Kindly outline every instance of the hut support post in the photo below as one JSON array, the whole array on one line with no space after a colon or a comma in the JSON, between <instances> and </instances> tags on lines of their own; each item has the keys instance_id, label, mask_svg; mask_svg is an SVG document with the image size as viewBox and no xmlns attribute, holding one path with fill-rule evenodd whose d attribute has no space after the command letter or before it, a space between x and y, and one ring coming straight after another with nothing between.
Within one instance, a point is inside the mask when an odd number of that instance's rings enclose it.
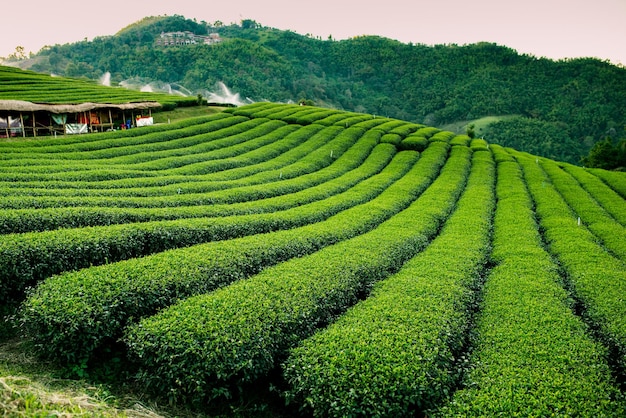
<instances>
[{"instance_id":1,"label":"hut support post","mask_svg":"<svg viewBox=\"0 0 626 418\"><path fill-rule=\"evenodd\" d=\"M37 137L36 127L35 112L32 112L32 117L33 135L35 137Z\"/></svg>"},{"instance_id":2,"label":"hut support post","mask_svg":"<svg viewBox=\"0 0 626 418\"><path fill-rule=\"evenodd\" d=\"M24 113L20 112L20 121L22 133L23 138L24 137L26 137L25 127L24 123L23 114Z\"/></svg>"}]
</instances>

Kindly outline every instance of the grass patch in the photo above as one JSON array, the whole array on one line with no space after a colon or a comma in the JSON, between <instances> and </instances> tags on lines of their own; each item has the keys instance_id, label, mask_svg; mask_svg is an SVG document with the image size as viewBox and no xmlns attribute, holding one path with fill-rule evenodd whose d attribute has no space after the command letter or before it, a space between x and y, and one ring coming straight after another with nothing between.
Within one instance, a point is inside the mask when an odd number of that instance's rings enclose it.
<instances>
[{"instance_id":1,"label":"grass patch","mask_svg":"<svg viewBox=\"0 0 626 418\"><path fill-rule=\"evenodd\" d=\"M177 417L184 418L197 418L206 416L183 408L164 408L156 405L156 400L147 398L136 389L124 383L107 385L103 384L96 384L87 381L62 378L62 370L50 363L46 363L33 355L28 342L22 339L15 338L0 342L0 411L3 417L49 417L53 416L70 417L161 418Z\"/></svg>"},{"instance_id":2,"label":"grass patch","mask_svg":"<svg viewBox=\"0 0 626 418\"><path fill-rule=\"evenodd\" d=\"M152 113L154 119L154 123L165 123L177 121L183 119L201 116L205 116L220 112L226 107L208 106L192 106L190 107L179 107L172 110L156 112Z\"/></svg>"}]
</instances>

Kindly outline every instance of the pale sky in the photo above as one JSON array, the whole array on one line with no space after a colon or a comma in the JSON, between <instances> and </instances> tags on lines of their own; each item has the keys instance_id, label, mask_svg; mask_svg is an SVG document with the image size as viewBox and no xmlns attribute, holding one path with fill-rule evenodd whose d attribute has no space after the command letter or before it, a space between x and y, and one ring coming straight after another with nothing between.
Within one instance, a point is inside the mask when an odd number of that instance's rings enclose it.
<instances>
[{"instance_id":1,"label":"pale sky","mask_svg":"<svg viewBox=\"0 0 626 418\"><path fill-rule=\"evenodd\" d=\"M523 53L555 59L583 57L593 57L619 64L626 65L626 0L526 0L522 1L490 0L369 0L225 0L221 1L193 0L107 0L95 2L60 0L26 0L5 2L1 7L0 40L0 56L6 56L14 52L16 46L21 45L28 52L38 52L43 46L75 42L100 36L112 35L124 27L147 16L174 15L210 22L238 23L243 19L252 19L265 26L328 38L344 39L360 35L378 35L401 41L430 45L451 43L461 45L484 41L505 45Z\"/></svg>"}]
</instances>

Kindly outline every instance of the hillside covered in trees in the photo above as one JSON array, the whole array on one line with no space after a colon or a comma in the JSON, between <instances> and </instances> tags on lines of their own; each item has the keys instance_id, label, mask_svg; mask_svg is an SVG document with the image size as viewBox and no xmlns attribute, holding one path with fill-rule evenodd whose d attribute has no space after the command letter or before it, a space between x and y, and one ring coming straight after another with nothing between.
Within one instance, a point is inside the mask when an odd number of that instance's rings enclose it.
<instances>
[{"instance_id":1,"label":"hillside covered in trees","mask_svg":"<svg viewBox=\"0 0 626 418\"><path fill-rule=\"evenodd\" d=\"M486 116L512 116L489 125L478 133L490 141L554 159L579 164L597 142L608 143L619 149L618 141L626 137L626 69L595 59L575 59L558 61L521 54L510 48L490 43L481 43L463 46L408 44L375 36L364 36L345 40L321 39L266 27L251 20L244 20L239 24L197 22L180 16L146 18L113 35L70 44L46 47L34 56L29 69L41 72L95 79L110 71L113 84L130 79L177 83L195 94L212 90L220 82L252 101L287 101L311 100L317 105L403 119L428 125L443 126L453 122L470 121ZM223 42L212 45L198 44L170 47L156 47L155 42L161 32L188 31L198 35L218 33Z\"/></svg>"}]
</instances>

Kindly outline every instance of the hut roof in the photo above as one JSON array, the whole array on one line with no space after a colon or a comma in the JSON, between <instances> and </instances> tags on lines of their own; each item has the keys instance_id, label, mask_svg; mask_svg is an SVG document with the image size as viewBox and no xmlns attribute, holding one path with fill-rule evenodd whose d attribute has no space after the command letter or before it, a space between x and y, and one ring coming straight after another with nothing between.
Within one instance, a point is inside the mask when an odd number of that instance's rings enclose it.
<instances>
[{"instance_id":1,"label":"hut roof","mask_svg":"<svg viewBox=\"0 0 626 418\"><path fill-rule=\"evenodd\" d=\"M100 103L93 103L89 102L76 104L62 104L40 103L36 103L18 100L0 100L0 111L15 111L19 112L42 111L47 111L53 113L77 113L97 109L112 109L129 110L157 108L162 106L157 102L133 102L120 104Z\"/></svg>"}]
</instances>

